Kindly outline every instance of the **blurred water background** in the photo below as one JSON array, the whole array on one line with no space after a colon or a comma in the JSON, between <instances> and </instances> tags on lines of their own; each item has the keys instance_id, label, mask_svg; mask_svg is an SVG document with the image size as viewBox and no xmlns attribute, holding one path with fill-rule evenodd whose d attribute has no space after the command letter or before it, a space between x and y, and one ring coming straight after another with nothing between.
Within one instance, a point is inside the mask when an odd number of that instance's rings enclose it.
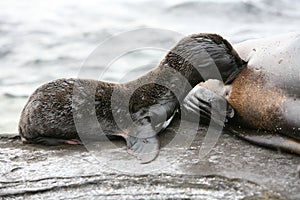
<instances>
[{"instance_id":1,"label":"blurred water background","mask_svg":"<svg viewBox=\"0 0 300 200\"><path fill-rule=\"evenodd\" d=\"M65 77L77 77L81 66L94 49L104 40L117 34L139 28L149 27L172 30L184 35L202 32L214 32L220 34L232 43L236 43L248 39L295 31L299 31L300 19L300 1L296 0L236 0L190 1L176 0L170 1L148 0L137 1L121 0L100 1L92 0L62 0L58 1L44 0L31 0L25 1L12 0L8 1L0 1L0 62L1 66L0 81L0 133L10 133L17 132L17 125L20 113L29 95L40 85L53 79ZM117 66L107 73L104 79L118 82L122 75L118 69L130 70L134 67L144 65L138 73L143 73L156 65L166 52L162 51L150 51L128 54L125 58L117 60L113 65ZM91 70L105 67L100 63L96 66L90 66ZM111 53L111 49L107 49L107 54Z\"/></svg>"}]
</instances>

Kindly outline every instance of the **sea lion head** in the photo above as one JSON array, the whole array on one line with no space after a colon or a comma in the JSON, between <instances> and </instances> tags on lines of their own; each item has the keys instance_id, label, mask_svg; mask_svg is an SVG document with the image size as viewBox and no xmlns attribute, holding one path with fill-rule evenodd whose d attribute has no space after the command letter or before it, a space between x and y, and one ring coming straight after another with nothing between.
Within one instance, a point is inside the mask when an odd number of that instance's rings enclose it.
<instances>
[{"instance_id":1,"label":"sea lion head","mask_svg":"<svg viewBox=\"0 0 300 200\"><path fill-rule=\"evenodd\" d=\"M209 79L217 79L226 83L230 83L242 70L246 66L246 62L241 59L237 53L232 47L230 43L219 35L215 34L195 34L187 37L181 40L168 54L165 59L170 67L179 71L186 77L188 77L192 87L200 82L203 82Z\"/></svg>"},{"instance_id":2,"label":"sea lion head","mask_svg":"<svg viewBox=\"0 0 300 200\"><path fill-rule=\"evenodd\" d=\"M219 35L217 34L197 34L192 36L192 38L196 39L202 42L202 44L205 50L213 60L219 71L221 75L222 79L223 82L228 83L232 82L235 78L245 67L247 63L241 59L237 52L233 49L232 45L225 39Z\"/></svg>"}]
</instances>

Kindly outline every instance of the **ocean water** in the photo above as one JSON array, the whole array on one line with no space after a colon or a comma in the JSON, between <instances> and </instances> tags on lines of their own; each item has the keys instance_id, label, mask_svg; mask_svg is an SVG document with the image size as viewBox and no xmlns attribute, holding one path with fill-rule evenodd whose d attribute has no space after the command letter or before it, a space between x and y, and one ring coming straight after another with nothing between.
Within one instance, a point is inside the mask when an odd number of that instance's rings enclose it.
<instances>
[{"instance_id":1,"label":"ocean water","mask_svg":"<svg viewBox=\"0 0 300 200\"><path fill-rule=\"evenodd\" d=\"M31 0L25 1L12 0L0 2L0 62L1 66L0 81L0 133L16 133L20 113L30 94L40 85L51 80L64 77L78 77L81 67L85 66L91 75L98 75L99 69L105 71L104 75L99 74L100 79L117 82L135 78L150 69L156 66L166 52L166 49L149 48L136 51L117 57L111 61L109 67L105 64L101 63L101 59L90 65L83 65L89 56L104 41L129 31L148 27L175 32L181 35L187 35L202 32L213 32L221 35L232 43L236 43L247 39L273 35L294 31L299 31L300 19L300 1L292 0L279 0L275 1L263 0L237 0L189 1L175 0L167 2L148 0L137 1L121 0L100 1L92 0L62 0L58 1L42 0ZM113 47L108 47L102 56L109 57L115 53L119 46L117 42ZM163 37L149 43L176 43L174 38ZM128 41L135 41L135 37L127 33ZM145 35L145 39L151 37L151 33ZM134 71L131 75L127 75L127 71Z\"/></svg>"}]
</instances>

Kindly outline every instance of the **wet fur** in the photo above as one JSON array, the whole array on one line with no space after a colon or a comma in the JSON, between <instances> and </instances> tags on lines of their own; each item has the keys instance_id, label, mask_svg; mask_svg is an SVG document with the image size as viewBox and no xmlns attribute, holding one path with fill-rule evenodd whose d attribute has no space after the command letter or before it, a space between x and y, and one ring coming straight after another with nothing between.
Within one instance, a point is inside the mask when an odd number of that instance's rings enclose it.
<instances>
[{"instance_id":1,"label":"wet fur","mask_svg":"<svg viewBox=\"0 0 300 200\"><path fill-rule=\"evenodd\" d=\"M19 133L24 143L36 143L48 145L57 145L63 143L74 144L79 137L94 140L108 135L121 136L127 141L127 152L137 157L143 163L151 162L158 155L159 149L159 142L156 135L168 125L182 101L191 89L205 78L216 78L227 82L233 80L245 65L228 42L218 35L212 34L197 34L182 39L165 57L157 67L138 79L122 84L118 84L86 79L61 79L55 80L40 87L32 94L22 112L19 125Z\"/></svg>"},{"instance_id":2,"label":"wet fur","mask_svg":"<svg viewBox=\"0 0 300 200\"><path fill-rule=\"evenodd\" d=\"M199 55L204 50L210 55L221 73L224 82L233 74L237 74L242 68L242 61L237 55L229 43L220 36L215 34L195 34L183 39L172 49L155 69L138 79L124 84L117 84L98 81L94 80L60 79L47 83L38 88L30 97L21 114L19 126L19 133L24 139L29 140L41 136L60 138L79 138L74 123L72 108L72 95L75 82L81 86L83 95L95 97L95 101L96 115L106 134L114 134L120 131L113 120L111 104L110 103L112 92L118 90L120 91L120 105L122 105L122 95L132 94L129 107L132 117L142 125L145 123L151 123L151 118L154 115L160 116L161 114L155 106L157 105L166 107L164 115L168 118L172 115L191 88L199 82L204 81L198 71L204 71L209 72L210 67L205 68L201 68L202 65L206 65L207 60L203 60L199 59ZM180 73L187 79L190 84L183 85L176 75L165 74L170 68L175 71ZM138 83L146 81L153 82L163 82L170 86L169 88L153 83L144 85L133 92L132 89ZM164 116L163 119L158 119L156 123L166 120ZM150 108L154 108L152 113L149 112ZM94 92L93 88L97 88L94 96ZM214 79L214 73L210 76ZM177 98L174 94L180 94ZM199 67L197 69L193 66Z\"/></svg>"}]
</instances>

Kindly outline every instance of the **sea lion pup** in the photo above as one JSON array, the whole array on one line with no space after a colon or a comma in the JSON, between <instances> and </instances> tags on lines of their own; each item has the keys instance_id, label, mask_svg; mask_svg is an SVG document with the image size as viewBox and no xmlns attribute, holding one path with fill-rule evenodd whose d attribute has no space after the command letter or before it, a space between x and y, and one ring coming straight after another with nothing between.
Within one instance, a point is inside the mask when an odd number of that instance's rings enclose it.
<instances>
[{"instance_id":1,"label":"sea lion pup","mask_svg":"<svg viewBox=\"0 0 300 200\"><path fill-rule=\"evenodd\" d=\"M231 132L251 142L268 147L280 149L295 153L300 154L300 55L300 33L292 33L283 35L267 38L251 40L240 43L234 46L241 58L248 62L247 66L230 85L225 85L221 82L217 80L209 80L200 84L194 88L194 92L188 95L187 99L191 98L189 95L195 96L195 93L202 94L204 90L211 95L211 99L216 99L221 102L222 97L224 97L223 101L227 100L235 111L235 115L225 127ZM184 107L190 108L194 108L194 113L210 105L203 103L203 99L199 98L198 105L199 109L196 109L196 104L191 105L191 101L185 101Z\"/></svg>"},{"instance_id":2,"label":"sea lion pup","mask_svg":"<svg viewBox=\"0 0 300 200\"><path fill-rule=\"evenodd\" d=\"M220 73L219 77L221 81L230 82L243 68L244 64L230 44L220 36L215 34L196 34L184 38L175 45L167 54L158 66L143 76L133 81L121 84L83 79L60 79L52 81L41 86L31 95L21 114L19 125L19 133L24 143L38 143L48 145L57 145L63 143L76 144L79 137L74 119L85 121L80 126L84 126L86 133L99 137L99 123L104 134L124 137L126 141L128 152L141 159L143 163L149 162L155 158L159 151L159 144L156 135L169 122L182 101L188 93L197 83L204 81L203 74L208 78L218 78L216 71ZM84 119L92 119L96 115L97 123ZM125 101L130 97L129 106ZM75 92L77 96L73 97Z\"/></svg>"}]
</instances>

